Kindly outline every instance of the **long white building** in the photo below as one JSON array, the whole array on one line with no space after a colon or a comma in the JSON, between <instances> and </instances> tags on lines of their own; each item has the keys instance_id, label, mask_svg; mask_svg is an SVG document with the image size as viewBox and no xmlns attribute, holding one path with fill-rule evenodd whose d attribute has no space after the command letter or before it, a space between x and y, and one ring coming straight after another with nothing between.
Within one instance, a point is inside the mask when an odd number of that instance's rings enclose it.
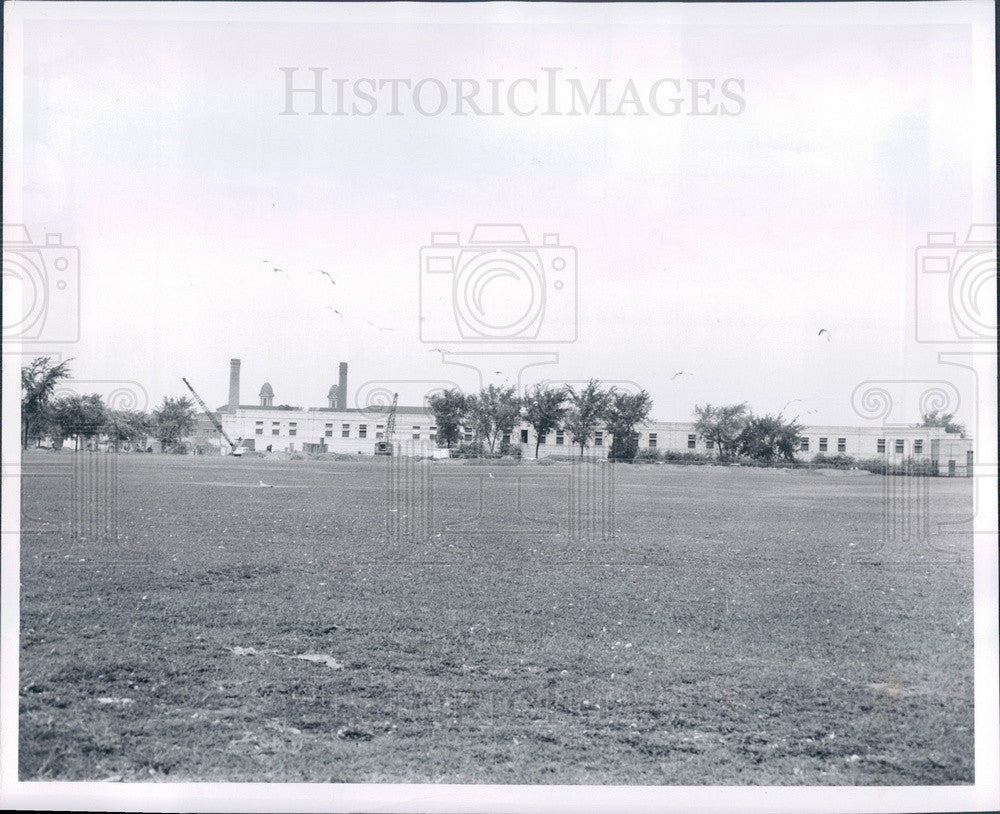
<instances>
[{"instance_id":1,"label":"long white building","mask_svg":"<svg viewBox=\"0 0 1000 814\"><path fill-rule=\"evenodd\" d=\"M329 388L326 407L303 408L274 405L274 389L265 381L258 392L258 404L240 404L240 360L232 359L230 368L229 401L215 413L227 434L247 448L259 451L305 452L309 453L328 452L373 455L376 442L384 438L389 406L383 405L364 409L347 407L347 363L340 362L338 382ZM804 428L797 458L806 462L820 455L848 455L855 458L884 458L893 463L909 458L937 463L941 474L972 475L973 441L937 427L810 425ZM713 444L696 433L693 422L651 420L637 430L640 449L713 454ZM394 440L398 442L422 442L430 447L436 440L434 417L423 407L397 406ZM575 453L569 434L556 431L541 440L539 456ZM502 440L521 446L526 457L534 456L536 434L528 424L521 424ZM196 441L218 445L220 440L207 421L202 421ZM610 436L598 431L591 444L594 452L610 446ZM465 440L472 441L472 430L465 431Z\"/></svg>"}]
</instances>

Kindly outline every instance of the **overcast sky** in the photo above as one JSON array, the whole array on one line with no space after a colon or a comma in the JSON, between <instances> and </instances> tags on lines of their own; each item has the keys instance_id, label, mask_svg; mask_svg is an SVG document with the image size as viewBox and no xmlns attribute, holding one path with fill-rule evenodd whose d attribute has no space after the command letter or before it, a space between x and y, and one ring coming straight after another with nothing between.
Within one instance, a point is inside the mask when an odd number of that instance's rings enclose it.
<instances>
[{"instance_id":1,"label":"overcast sky","mask_svg":"<svg viewBox=\"0 0 1000 814\"><path fill-rule=\"evenodd\" d=\"M805 16L789 8L786 24L736 25L722 6L688 10L625 7L536 9L488 6L327 9L325 21L285 7L282 22L237 18L229 3L186 21L127 20L110 4L94 19L31 21L24 26L23 219L36 243L53 231L81 249L81 339L50 349L69 357L80 380L138 380L153 401L184 392L180 377L187 376L212 406L226 402L229 358L243 359L242 403L254 403L265 379L275 387L275 403L322 406L340 361L349 361L351 397L366 382L384 382L411 403L436 381L478 386L471 370L444 365L431 349L558 352L558 364L529 370L525 379L636 381L652 393L656 418L687 420L695 402L748 401L756 410L796 412L822 423L860 423L851 406L851 393L863 380L951 380L968 403L970 381L936 361L940 347L915 342L916 276L913 253L931 230L960 232L992 215L992 144L973 126L984 96L976 87L972 27L937 24L948 12L886 11L883 23L852 24L851 5ZM546 66L589 85L609 77L613 98L631 77L643 93L658 78L740 80L744 104L739 115L677 116L421 116L408 101L403 115L283 116L287 68L327 67L326 78L489 79L543 78ZM577 307L548 290L549 330L573 314L579 335L573 344L475 347L420 341L420 251L434 232L456 231L465 243L476 223L522 223L534 243L550 232L577 252ZM518 380L514 358L484 360L485 380ZM917 420L917 402L911 396L893 420ZM933 330L950 331L943 300Z\"/></svg>"}]
</instances>

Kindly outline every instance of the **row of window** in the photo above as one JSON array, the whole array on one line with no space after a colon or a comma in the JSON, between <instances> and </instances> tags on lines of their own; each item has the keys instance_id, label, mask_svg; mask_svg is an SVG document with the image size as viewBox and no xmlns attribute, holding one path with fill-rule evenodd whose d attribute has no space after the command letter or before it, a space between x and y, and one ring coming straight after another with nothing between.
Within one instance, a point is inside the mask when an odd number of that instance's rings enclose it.
<instances>
[{"instance_id":1,"label":"row of window","mask_svg":"<svg viewBox=\"0 0 1000 814\"><path fill-rule=\"evenodd\" d=\"M351 438L351 423L342 423L340 430L340 438ZM357 438L365 440L368 436L368 424L358 424ZM255 421L255 435L262 437L265 433L265 421ZM335 425L327 422L324 427L324 436L328 438L333 437ZM281 422L271 422L271 435L276 436L281 435ZM375 439L381 439L384 435L385 424L375 424ZM296 436L298 427L296 422L288 422L287 436ZM412 438L417 441L422 437L420 425L412 425ZM436 426L430 426L430 440L436 440Z\"/></svg>"},{"instance_id":2,"label":"row of window","mask_svg":"<svg viewBox=\"0 0 1000 814\"><path fill-rule=\"evenodd\" d=\"M827 437L818 437L818 452L824 453L829 451L831 440ZM837 453L845 453L847 449L847 437L837 437L836 442ZM894 439L894 453L901 454L905 453L905 439ZM598 431L594 433L593 446L600 447L604 446L604 432ZM887 438L877 438L877 453L882 454L887 453ZM803 452L810 452L810 437L801 437L798 449ZM555 445L566 445L566 437L564 431L558 429L555 433ZM914 439L912 453L922 455L924 443L922 439ZM655 449L658 445L658 434L652 431L648 436L648 448ZM365 440L368 436L368 424L359 424L357 438ZM351 425L344 422L341 426L341 438L351 438ZM687 435L687 447L694 450L697 446L697 433ZM255 421L255 432L256 436L263 436L265 432L264 421ZM281 422L273 421L271 425L271 436L281 435ZM334 437L334 423L325 423L324 437ZM421 439L421 425L412 425L412 440ZM297 422L289 422L287 436L297 436ZM529 431L523 428L520 432L520 440L523 445L529 443ZM380 440L384 435L384 424L377 424L375 437ZM473 431L465 430L464 435L465 442L473 442ZM511 432L504 432L502 442L509 445L511 439ZM431 426L429 437L432 441L436 439L436 426ZM706 438L705 444L707 449L714 450L714 441ZM539 437L539 444L546 445L547 435L543 432Z\"/></svg>"},{"instance_id":3,"label":"row of window","mask_svg":"<svg viewBox=\"0 0 1000 814\"><path fill-rule=\"evenodd\" d=\"M823 453L829 451L829 439L826 437L820 437L818 440L818 452ZM847 450L847 438L841 437L836 440L836 449L838 453L845 453ZM799 447L800 451L806 452L810 451L810 440L807 436L800 439Z\"/></svg>"},{"instance_id":4,"label":"row of window","mask_svg":"<svg viewBox=\"0 0 1000 814\"><path fill-rule=\"evenodd\" d=\"M555 438L554 445L566 445L566 433L562 430L557 430L554 434ZM593 441L593 445L599 447L604 446L604 432L598 431L594 433ZM520 443L525 444L529 444L529 430L523 428L520 432ZM464 431L464 440L467 442L472 442L474 436L471 430ZM504 432L502 436L502 442L509 445L512 437L510 432ZM538 436L539 445L546 445L547 441L547 434L543 433ZM655 434L652 435L655 443Z\"/></svg>"}]
</instances>

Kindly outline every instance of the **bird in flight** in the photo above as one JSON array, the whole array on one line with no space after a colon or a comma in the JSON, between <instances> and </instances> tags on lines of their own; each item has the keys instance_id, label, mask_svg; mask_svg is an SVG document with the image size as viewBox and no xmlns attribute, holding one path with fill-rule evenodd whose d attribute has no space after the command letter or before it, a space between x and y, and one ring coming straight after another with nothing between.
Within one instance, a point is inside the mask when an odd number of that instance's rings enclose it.
<instances>
[{"instance_id":1,"label":"bird in flight","mask_svg":"<svg viewBox=\"0 0 1000 814\"><path fill-rule=\"evenodd\" d=\"M428 351L429 352L438 352L445 353L444 349L438 348L433 348Z\"/></svg>"},{"instance_id":2,"label":"bird in flight","mask_svg":"<svg viewBox=\"0 0 1000 814\"><path fill-rule=\"evenodd\" d=\"M825 333L827 336L827 341L830 341L830 334L828 330L824 328L821 328L818 333L817 336L821 336Z\"/></svg>"},{"instance_id":3,"label":"bird in flight","mask_svg":"<svg viewBox=\"0 0 1000 814\"><path fill-rule=\"evenodd\" d=\"M334 308L331 306L325 306L325 309L333 311L336 314L343 320L344 318L343 314L338 310Z\"/></svg>"},{"instance_id":4,"label":"bird in flight","mask_svg":"<svg viewBox=\"0 0 1000 814\"><path fill-rule=\"evenodd\" d=\"M377 328L379 332L392 332L394 329L383 327L378 326L374 323L370 321L366 320L366 323L371 326Z\"/></svg>"},{"instance_id":5,"label":"bird in flight","mask_svg":"<svg viewBox=\"0 0 1000 814\"><path fill-rule=\"evenodd\" d=\"M331 284L336 285L336 283L330 274L326 271L317 269L309 273L314 274L318 273L324 275L330 280Z\"/></svg>"},{"instance_id":6,"label":"bird in flight","mask_svg":"<svg viewBox=\"0 0 1000 814\"><path fill-rule=\"evenodd\" d=\"M671 377L671 381L683 375L693 375L695 374L683 371L678 371Z\"/></svg>"},{"instance_id":7,"label":"bird in flight","mask_svg":"<svg viewBox=\"0 0 1000 814\"><path fill-rule=\"evenodd\" d=\"M790 404L797 402L801 402L801 399L793 399L789 401L782 407L782 411L787 408Z\"/></svg>"},{"instance_id":8,"label":"bird in flight","mask_svg":"<svg viewBox=\"0 0 1000 814\"><path fill-rule=\"evenodd\" d=\"M277 267L273 267L273 269L272 269L274 273L279 273L283 275L289 280L289 276L284 270Z\"/></svg>"}]
</instances>

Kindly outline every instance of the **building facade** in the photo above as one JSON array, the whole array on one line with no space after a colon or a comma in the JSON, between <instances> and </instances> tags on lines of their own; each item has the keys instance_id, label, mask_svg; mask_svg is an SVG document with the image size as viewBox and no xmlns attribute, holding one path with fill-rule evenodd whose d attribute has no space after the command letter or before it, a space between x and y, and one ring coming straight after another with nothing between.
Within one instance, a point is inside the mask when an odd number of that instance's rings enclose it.
<instances>
[{"instance_id":1,"label":"building facade","mask_svg":"<svg viewBox=\"0 0 1000 814\"><path fill-rule=\"evenodd\" d=\"M340 363L338 381L327 393L327 407L304 408L274 405L274 390L267 382L260 389L258 405L240 405L239 360L233 359L230 370L229 403L217 410L217 417L232 440L252 450L313 453L324 452L373 455L376 441L384 439L388 418L387 404L363 409L347 407L347 363ZM846 455L858 459L882 458L893 464L909 459L937 463L940 473L964 476L972 474L973 441L939 427L810 425L804 428L796 458L806 463L820 456ZM693 422L650 421L637 429L639 448L706 455L715 453L712 442L698 435ZM434 447L438 435L433 416L423 407L397 406L394 442ZM569 434L558 430L542 438L538 450L540 456L578 454ZM521 447L525 457L533 457L537 438L533 429L523 422L501 440ZM598 431L590 444L591 453L600 454L612 441L606 432ZM472 430L464 429L465 441L472 441ZM221 451L228 452L228 446L219 440Z\"/></svg>"}]
</instances>

